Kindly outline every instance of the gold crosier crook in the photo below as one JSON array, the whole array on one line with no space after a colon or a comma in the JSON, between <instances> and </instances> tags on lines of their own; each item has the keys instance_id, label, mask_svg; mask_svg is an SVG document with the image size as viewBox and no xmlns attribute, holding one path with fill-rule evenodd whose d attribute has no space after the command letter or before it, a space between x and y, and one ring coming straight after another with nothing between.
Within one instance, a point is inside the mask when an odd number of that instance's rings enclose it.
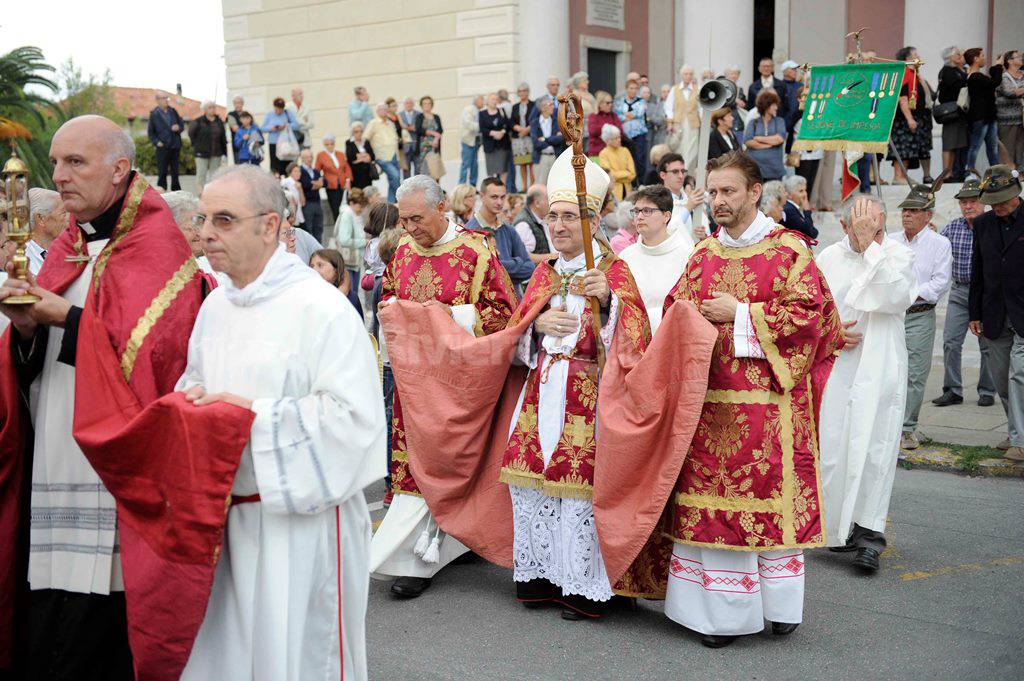
<instances>
[{"instance_id":1,"label":"gold crosier crook","mask_svg":"<svg viewBox=\"0 0 1024 681\"><path fill-rule=\"evenodd\" d=\"M572 165L574 172L578 203L580 210L584 255L587 272L596 267L592 247L592 236L587 205L587 191L585 169L588 160L583 151L583 127L584 119L580 97L574 91L557 96L561 105L558 110L559 124L564 140L573 146ZM605 361L604 347L601 338L601 324L600 303L596 297L590 295L589 300L592 318L592 329L594 334L598 363L598 376L603 372ZM568 102L572 103L572 112L568 111Z\"/></svg>"}]
</instances>

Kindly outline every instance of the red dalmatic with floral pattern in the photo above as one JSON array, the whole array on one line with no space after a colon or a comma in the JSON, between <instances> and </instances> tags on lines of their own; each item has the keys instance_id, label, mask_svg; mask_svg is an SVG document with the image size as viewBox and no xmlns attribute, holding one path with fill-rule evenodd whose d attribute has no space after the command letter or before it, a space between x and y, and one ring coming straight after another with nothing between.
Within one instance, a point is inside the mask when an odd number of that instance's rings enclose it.
<instances>
[{"instance_id":1,"label":"red dalmatic with floral pattern","mask_svg":"<svg viewBox=\"0 0 1024 681\"><path fill-rule=\"evenodd\" d=\"M597 349L602 340L594 336L591 309L587 304L581 317L581 331L576 345L569 357L561 359L569 362L568 377L565 393L565 418L562 433L548 464L544 465L538 426L538 410L541 383L546 380L547 372L542 370L549 359L542 349L537 361L537 369L530 372L525 386L522 406L502 463L501 480L518 486L541 489L548 496L568 498L592 499L596 447L595 434L598 393ZM606 274L610 289L617 299L616 333L624 333L640 354L645 351L650 340L649 324L638 290L626 263L609 253L597 265ZM542 263L537 267L512 324L518 321L519 315L544 300L548 300L566 283L550 264Z\"/></svg>"},{"instance_id":2,"label":"red dalmatic with floral pattern","mask_svg":"<svg viewBox=\"0 0 1024 681\"><path fill-rule=\"evenodd\" d=\"M517 303L517 295L507 272L501 265L497 254L482 233L461 230L451 241L424 249L408 236L403 238L385 272L382 284L382 302L393 298L419 302L436 301L450 306L473 305L476 311L475 336L482 336L504 329ZM401 385L396 385L394 399L391 476L393 492L421 496L411 471L400 398Z\"/></svg>"},{"instance_id":3,"label":"red dalmatic with floral pattern","mask_svg":"<svg viewBox=\"0 0 1024 681\"><path fill-rule=\"evenodd\" d=\"M792 232L777 228L758 244L730 249L713 237L700 242L666 304L681 298L698 305L715 291L729 293L750 306L751 322L766 358L736 358L732 323L716 324L718 332L702 414L673 497L670 535L677 542L701 546L754 550L816 547L824 544L818 457L818 412L822 391L842 340L841 322L831 295L806 243Z\"/></svg>"}]
</instances>

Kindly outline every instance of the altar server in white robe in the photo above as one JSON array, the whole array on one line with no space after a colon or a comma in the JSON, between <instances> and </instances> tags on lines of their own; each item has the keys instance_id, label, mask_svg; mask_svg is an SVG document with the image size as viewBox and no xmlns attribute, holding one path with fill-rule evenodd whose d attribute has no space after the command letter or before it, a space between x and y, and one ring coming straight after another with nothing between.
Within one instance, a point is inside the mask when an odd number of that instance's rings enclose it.
<instances>
[{"instance_id":1,"label":"altar server in white robe","mask_svg":"<svg viewBox=\"0 0 1024 681\"><path fill-rule=\"evenodd\" d=\"M908 357L904 329L904 314L918 296L913 266L914 254L909 248L885 235L885 213L876 196L863 194L847 208L841 222L847 237L823 250L816 260L828 283L843 322L846 341L827 382L822 405L820 451L827 544L835 551L857 551L853 564L863 571L876 571L879 566L879 557L886 547L884 531L897 462L907 386Z\"/></svg>"},{"instance_id":2,"label":"altar server in white robe","mask_svg":"<svg viewBox=\"0 0 1024 681\"><path fill-rule=\"evenodd\" d=\"M251 409L256 416L235 479L224 542L207 611L182 679L188 680L301 681L312 679L366 680L365 623L369 581L368 564L371 523L362 489L385 475L385 416L376 358L361 319L345 298L277 240L286 205L282 191L269 175L254 166L233 166L205 185L199 207L204 249L214 269L227 275L227 281L205 299L191 337L186 371L177 387L198 405L220 400Z\"/></svg>"},{"instance_id":3,"label":"altar server in white robe","mask_svg":"<svg viewBox=\"0 0 1024 681\"><path fill-rule=\"evenodd\" d=\"M694 247L694 243L689 228L677 221L672 193L665 186L653 185L643 187L637 191L632 211L638 236L636 243L630 245L620 253L620 257L627 262L641 295L650 322L652 334L656 332L661 321L666 298L682 275Z\"/></svg>"}]
</instances>

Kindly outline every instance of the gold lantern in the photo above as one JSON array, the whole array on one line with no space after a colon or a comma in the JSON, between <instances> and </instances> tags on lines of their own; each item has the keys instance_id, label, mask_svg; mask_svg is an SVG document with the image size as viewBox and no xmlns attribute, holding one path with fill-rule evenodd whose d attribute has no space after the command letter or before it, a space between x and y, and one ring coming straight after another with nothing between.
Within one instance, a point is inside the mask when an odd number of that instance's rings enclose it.
<instances>
[{"instance_id":1,"label":"gold lantern","mask_svg":"<svg viewBox=\"0 0 1024 681\"><path fill-rule=\"evenodd\" d=\"M18 157L12 143L12 154L5 164L2 171L6 200L7 238L16 243L16 250L11 260L13 267L12 279L28 282L28 259L25 253L26 242L31 238L30 209L28 191L29 170L24 161ZM4 304L30 304L39 302L40 298L30 293L4 299Z\"/></svg>"}]
</instances>

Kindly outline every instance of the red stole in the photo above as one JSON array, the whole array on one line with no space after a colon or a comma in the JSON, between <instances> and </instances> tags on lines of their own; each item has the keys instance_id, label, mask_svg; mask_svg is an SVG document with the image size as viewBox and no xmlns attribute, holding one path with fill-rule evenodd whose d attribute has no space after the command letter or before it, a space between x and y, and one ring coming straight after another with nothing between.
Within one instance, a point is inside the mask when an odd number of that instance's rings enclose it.
<instances>
[{"instance_id":1,"label":"red stole","mask_svg":"<svg viewBox=\"0 0 1024 681\"><path fill-rule=\"evenodd\" d=\"M509 427L526 372L509 364L520 338L546 306L557 287L544 283L552 268L538 266L530 286L544 286L544 292L527 296L505 331L478 338L469 337L441 309L405 301L392 303L379 313L387 338L392 367L406 407L406 435L410 443L410 465L431 512L441 528L493 563L512 566L513 523L509 492L498 476L508 443ZM600 544L609 578L619 592L654 596L663 593L671 548L661 535L659 523L696 427L716 332L689 303L673 306L643 358L633 334L619 328L614 336L599 391L593 501Z\"/></svg>"},{"instance_id":2,"label":"red stole","mask_svg":"<svg viewBox=\"0 0 1024 681\"><path fill-rule=\"evenodd\" d=\"M204 280L164 201L138 174L132 181L111 239L95 260L90 287L79 325L73 433L79 446L117 502L130 640L138 679L177 679L184 667L205 612L226 519L227 503L241 451L248 440L253 414L225 404L196 409L172 391L186 364L188 339L204 294ZM14 557L21 515L25 441L32 432L18 392L12 357L12 331L8 329L0 361L0 554ZM39 285L60 294L85 270L85 262L67 260L86 253L84 241L72 215L68 228L54 242L39 277ZM13 659L14 629L22 614L15 615L14 600L23 587L25 555L0 563L0 666Z\"/></svg>"}]
</instances>

